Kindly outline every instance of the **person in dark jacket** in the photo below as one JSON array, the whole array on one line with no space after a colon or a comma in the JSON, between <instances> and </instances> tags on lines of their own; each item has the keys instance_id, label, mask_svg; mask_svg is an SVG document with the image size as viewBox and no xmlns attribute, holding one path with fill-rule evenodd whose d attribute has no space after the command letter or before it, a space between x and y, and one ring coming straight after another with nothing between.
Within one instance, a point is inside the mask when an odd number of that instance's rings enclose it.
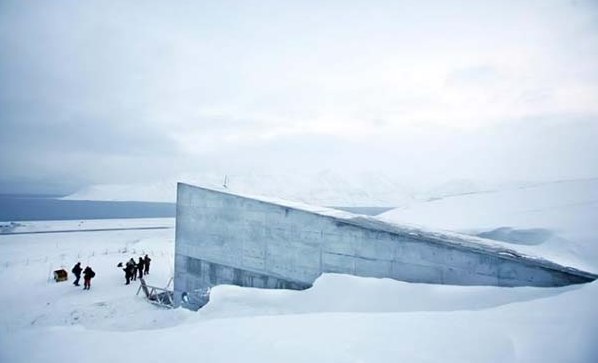
<instances>
[{"instance_id":1,"label":"person in dark jacket","mask_svg":"<svg viewBox=\"0 0 598 363\"><path fill-rule=\"evenodd\" d=\"M90 288L91 280L94 276L95 278L95 272L88 266L87 265L83 272L84 280L84 289L89 290Z\"/></svg>"},{"instance_id":2,"label":"person in dark jacket","mask_svg":"<svg viewBox=\"0 0 598 363\"><path fill-rule=\"evenodd\" d=\"M144 270L144 261L143 257L139 257L138 263L137 264L138 270L138 274L140 279L143 278Z\"/></svg>"},{"instance_id":3,"label":"person in dark jacket","mask_svg":"<svg viewBox=\"0 0 598 363\"><path fill-rule=\"evenodd\" d=\"M130 276L128 267L128 263L121 269L123 270L125 274L125 278L126 282L125 283L126 285L130 284ZM122 268L122 263L121 266Z\"/></svg>"},{"instance_id":4,"label":"person in dark jacket","mask_svg":"<svg viewBox=\"0 0 598 363\"><path fill-rule=\"evenodd\" d=\"M130 284L130 281L134 273L134 263L131 258L126 264L124 269L126 281L126 285Z\"/></svg>"},{"instance_id":5,"label":"person in dark jacket","mask_svg":"<svg viewBox=\"0 0 598 363\"><path fill-rule=\"evenodd\" d=\"M150 264L151 259L146 253L144 260L144 275L145 275L149 274Z\"/></svg>"},{"instance_id":6,"label":"person in dark jacket","mask_svg":"<svg viewBox=\"0 0 598 363\"><path fill-rule=\"evenodd\" d=\"M137 277L137 269L138 267L136 263L135 262L134 258L131 258L130 261L132 265L133 269L132 271L131 280L135 281Z\"/></svg>"},{"instance_id":7,"label":"person in dark jacket","mask_svg":"<svg viewBox=\"0 0 598 363\"><path fill-rule=\"evenodd\" d=\"M76 278L73 284L76 286L80 286L79 282L80 280L82 270L80 262L77 262L72 269L72 273L74 274Z\"/></svg>"}]
</instances>

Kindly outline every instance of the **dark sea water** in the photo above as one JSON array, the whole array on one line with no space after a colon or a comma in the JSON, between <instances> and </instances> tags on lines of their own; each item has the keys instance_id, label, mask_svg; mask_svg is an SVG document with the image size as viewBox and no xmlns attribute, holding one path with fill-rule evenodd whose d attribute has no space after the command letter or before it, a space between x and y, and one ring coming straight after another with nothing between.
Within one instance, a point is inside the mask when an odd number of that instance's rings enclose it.
<instances>
[{"instance_id":1,"label":"dark sea water","mask_svg":"<svg viewBox=\"0 0 598 363\"><path fill-rule=\"evenodd\" d=\"M96 201L72 200L63 200L58 198L61 196L0 194L0 221L68 220L85 219L110 219L133 218L159 218L176 217L176 203L146 202ZM333 207L333 208L359 214L376 215L391 209L380 207Z\"/></svg>"},{"instance_id":2,"label":"dark sea water","mask_svg":"<svg viewBox=\"0 0 598 363\"><path fill-rule=\"evenodd\" d=\"M0 195L0 221L66 220L81 219L110 219L133 218L152 218L175 217L176 209L175 203L142 202L85 201L59 199L55 196L25 195Z\"/></svg>"}]
</instances>

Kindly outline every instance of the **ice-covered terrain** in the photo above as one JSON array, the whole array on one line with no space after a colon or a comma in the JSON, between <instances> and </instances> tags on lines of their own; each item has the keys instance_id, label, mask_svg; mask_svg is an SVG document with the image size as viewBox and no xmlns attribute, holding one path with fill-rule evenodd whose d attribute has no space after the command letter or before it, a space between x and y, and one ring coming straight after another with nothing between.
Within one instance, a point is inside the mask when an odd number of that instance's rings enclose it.
<instances>
[{"instance_id":1,"label":"ice-covered terrain","mask_svg":"<svg viewBox=\"0 0 598 363\"><path fill-rule=\"evenodd\" d=\"M372 279L330 274L320 277L312 288L304 291L268 290L223 286L212 288L210 303L197 313L181 309L168 310L151 305L137 295L138 281L126 287L122 270L116 267L116 263L148 253L153 261L147 284L165 287L173 273L174 219L129 219L118 220L52 221L0 223L0 312L0 362L60 362L75 359L79 362L131 361L143 356L147 362L179 361L236 362L592 362L598 359L595 337L598 332L598 311L594 308L598 295L598 283L560 288L513 288L444 286L406 283L385 279ZM380 218L396 222L459 231L494 239L506 246L594 272L598 271L597 227L593 224L598 218L598 180L593 179L463 192L467 182L452 184L437 190L438 198L407 201L404 207L387 212ZM97 274L90 291L85 291L69 282L56 283L51 280L51 271L63 267L69 270L77 260L93 267Z\"/></svg>"},{"instance_id":2,"label":"ice-covered terrain","mask_svg":"<svg viewBox=\"0 0 598 363\"><path fill-rule=\"evenodd\" d=\"M141 357L148 362L180 361L229 362L537 362L591 362L598 357L595 337L598 332L598 311L594 307L598 294L598 283L560 288L516 288L443 286L405 283L386 279L371 279L340 275L323 275L312 288L304 291L268 290L223 286L213 288L210 303L197 313L182 309L168 310L151 305L136 295L138 281L126 287L118 262L147 253L152 257L152 266L148 281L150 285L165 286L172 274L174 229L135 229L153 226L173 226L173 219L147 220L66 221L56 222L21 222L18 231L30 232L84 229L93 231L0 235L0 312L0 362L62 362L74 359L79 362L133 361ZM52 270L61 267L69 269L78 259L98 272L89 292L68 282L56 283L48 279Z\"/></svg>"},{"instance_id":3,"label":"ice-covered terrain","mask_svg":"<svg viewBox=\"0 0 598 363\"><path fill-rule=\"evenodd\" d=\"M462 232L496 240L515 247L519 251L541 256L568 266L576 267L598 273L598 193L598 179L585 179L536 184L464 194L413 203L384 213L377 218L398 223L411 223L429 227Z\"/></svg>"}]
</instances>

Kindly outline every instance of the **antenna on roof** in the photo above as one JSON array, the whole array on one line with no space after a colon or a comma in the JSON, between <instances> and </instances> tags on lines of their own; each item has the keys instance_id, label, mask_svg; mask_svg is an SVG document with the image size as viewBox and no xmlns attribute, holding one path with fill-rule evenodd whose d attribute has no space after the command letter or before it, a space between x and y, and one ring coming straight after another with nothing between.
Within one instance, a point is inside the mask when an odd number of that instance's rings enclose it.
<instances>
[{"instance_id":1,"label":"antenna on roof","mask_svg":"<svg viewBox=\"0 0 598 363\"><path fill-rule=\"evenodd\" d=\"M224 178L223 187L227 189L228 188L227 184L228 182L228 178L226 174L225 174Z\"/></svg>"}]
</instances>

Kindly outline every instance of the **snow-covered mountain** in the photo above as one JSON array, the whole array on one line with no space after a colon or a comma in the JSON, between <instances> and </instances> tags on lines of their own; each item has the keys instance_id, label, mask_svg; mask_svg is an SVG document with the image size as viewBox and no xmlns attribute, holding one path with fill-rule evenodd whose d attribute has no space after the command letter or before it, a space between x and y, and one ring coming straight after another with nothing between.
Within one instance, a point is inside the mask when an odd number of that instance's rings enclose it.
<instances>
[{"instance_id":1,"label":"snow-covered mountain","mask_svg":"<svg viewBox=\"0 0 598 363\"><path fill-rule=\"evenodd\" d=\"M386 215L399 215L403 219L427 205L432 210L425 210L423 219L428 226L441 221L436 227L443 227L447 221L459 218L459 214L448 215L437 206L443 206L450 200L477 201L480 195L488 195L493 205L495 198L499 206L492 210L510 213L515 205L533 205L562 199L562 203L566 203L570 198L572 203L586 203L592 190L596 189L596 179L542 182L514 181L495 183L477 180L463 179L450 180L434 185L410 185L381 173L346 174L327 170L314 173L285 174L281 173L261 174L257 173L224 175L218 174L186 175L178 178L140 184L105 184L91 185L63 198L69 200L168 202L173 204L176 200L176 183L182 182L214 189L299 202L321 206L364 207L397 207L398 209ZM487 212L475 211L477 220ZM441 219L434 218L437 215L442 215ZM466 199L453 199L461 197Z\"/></svg>"},{"instance_id":2,"label":"snow-covered mountain","mask_svg":"<svg viewBox=\"0 0 598 363\"><path fill-rule=\"evenodd\" d=\"M226 175L226 188L230 191L247 194L278 198L318 205L331 206L350 206L389 207L410 203L413 198L414 190L389 177L382 174L366 173L354 175L347 175L330 171L323 171L318 173L286 174L260 174ZM224 189L225 175L206 175L187 177L148 184L126 185L95 185L87 187L64 198L74 200L144 201L163 202L176 202L176 181L218 189Z\"/></svg>"}]
</instances>

